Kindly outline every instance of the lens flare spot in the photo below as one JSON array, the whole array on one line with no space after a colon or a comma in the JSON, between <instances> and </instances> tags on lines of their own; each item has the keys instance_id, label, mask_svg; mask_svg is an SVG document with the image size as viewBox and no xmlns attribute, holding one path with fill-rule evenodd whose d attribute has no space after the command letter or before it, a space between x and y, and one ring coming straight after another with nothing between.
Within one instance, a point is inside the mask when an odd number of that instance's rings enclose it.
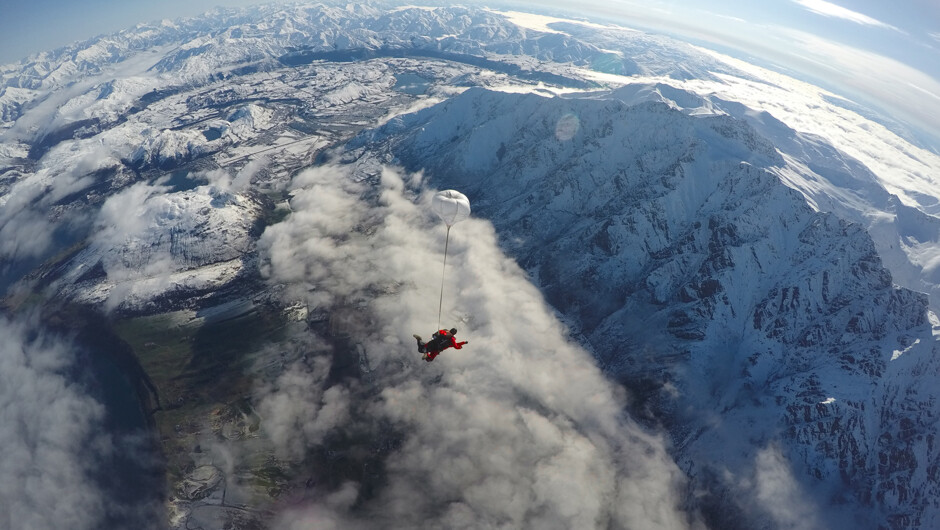
<instances>
[{"instance_id":1,"label":"lens flare spot","mask_svg":"<svg viewBox=\"0 0 940 530\"><path fill-rule=\"evenodd\" d=\"M555 130L555 136L560 141L566 141L571 140L578 131L580 127L580 122L577 116L572 113L566 113L557 122Z\"/></svg>"}]
</instances>

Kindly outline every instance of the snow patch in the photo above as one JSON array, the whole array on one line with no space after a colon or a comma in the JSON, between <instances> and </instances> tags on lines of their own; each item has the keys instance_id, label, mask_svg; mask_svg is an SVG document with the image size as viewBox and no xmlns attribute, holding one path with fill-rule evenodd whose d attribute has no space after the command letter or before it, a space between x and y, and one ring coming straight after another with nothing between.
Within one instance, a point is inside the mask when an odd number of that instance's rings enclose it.
<instances>
[{"instance_id":1,"label":"snow patch","mask_svg":"<svg viewBox=\"0 0 940 530\"><path fill-rule=\"evenodd\" d=\"M891 360L894 361L900 357L904 354L908 352L918 344L920 343L920 339L916 339L912 344L903 350L895 350L892 355Z\"/></svg>"},{"instance_id":2,"label":"snow patch","mask_svg":"<svg viewBox=\"0 0 940 530\"><path fill-rule=\"evenodd\" d=\"M940 317L938 317L936 313L932 311L927 311L928 321L931 323L932 333L934 337L940 336Z\"/></svg>"}]
</instances>

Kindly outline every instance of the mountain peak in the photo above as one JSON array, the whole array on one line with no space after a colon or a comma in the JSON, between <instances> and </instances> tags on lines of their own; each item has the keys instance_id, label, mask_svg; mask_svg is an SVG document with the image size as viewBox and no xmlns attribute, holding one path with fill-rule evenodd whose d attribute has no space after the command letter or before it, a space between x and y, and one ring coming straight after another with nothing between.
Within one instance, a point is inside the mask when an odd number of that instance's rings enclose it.
<instances>
[{"instance_id":1,"label":"mountain peak","mask_svg":"<svg viewBox=\"0 0 940 530\"><path fill-rule=\"evenodd\" d=\"M779 150L745 121L723 113L686 113L661 98L620 92L586 97L547 97L470 89L446 102L385 125L351 142L352 153L390 158L426 175L434 186L464 189L475 203L475 214L492 221L505 247L536 280L553 306L563 313L611 376L642 389L647 415L677 427L672 433L691 476L712 477L696 484L708 491L745 493L718 478L723 466L744 474L755 439L770 442L805 473L800 479L819 488L850 491L857 505L873 510L859 520L871 525L880 518L875 498L899 494L897 482L870 480L884 471L868 454L899 419L894 400L883 398L910 383L890 369L892 352L905 351L933 366L927 296L894 286L865 227L812 208L801 193L785 185L777 174L788 163ZM921 436L880 446L882 454L925 455L910 461L911 468L923 469L940 456ZM710 429L708 424L718 413L725 425L747 425L748 439L741 439L734 428ZM897 514L931 513L925 498L917 506L897 506ZM575 121L574 132L559 133L566 119Z\"/></svg>"}]
</instances>

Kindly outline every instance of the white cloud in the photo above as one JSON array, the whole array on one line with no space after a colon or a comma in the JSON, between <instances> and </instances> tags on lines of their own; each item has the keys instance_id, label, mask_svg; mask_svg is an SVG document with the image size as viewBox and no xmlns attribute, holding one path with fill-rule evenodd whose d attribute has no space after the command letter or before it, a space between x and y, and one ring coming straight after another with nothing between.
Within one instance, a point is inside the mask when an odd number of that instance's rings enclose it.
<instances>
[{"instance_id":1,"label":"white cloud","mask_svg":"<svg viewBox=\"0 0 940 530\"><path fill-rule=\"evenodd\" d=\"M43 159L41 166L35 173L28 174L19 179L6 194L0 195L0 259L18 260L39 257L49 251L53 241L53 233L62 221L76 222L75 215L69 212L58 212L65 218L53 219L54 206L68 197L96 183L91 175L100 170L113 167L119 164L115 156L101 144L88 141L70 144L71 149L62 147L52 150L53 155Z\"/></svg>"},{"instance_id":2,"label":"white cloud","mask_svg":"<svg viewBox=\"0 0 940 530\"><path fill-rule=\"evenodd\" d=\"M770 514L775 523L774 528L790 530L821 530L825 527L817 517L818 507L813 504L810 497L806 495L793 475L789 462L776 445L771 445L758 452L755 461L754 487L759 504Z\"/></svg>"},{"instance_id":3,"label":"white cloud","mask_svg":"<svg viewBox=\"0 0 940 530\"><path fill-rule=\"evenodd\" d=\"M904 121L915 124L939 138L940 134L936 121L929 118L940 113L940 82L928 74L906 64L882 55L842 44L807 33L789 30L791 41L806 55L816 59L816 65L827 65L816 69L816 73L829 82L881 103L884 107L898 111L902 114Z\"/></svg>"},{"instance_id":4,"label":"white cloud","mask_svg":"<svg viewBox=\"0 0 940 530\"><path fill-rule=\"evenodd\" d=\"M340 390L324 376L330 367L323 360L289 366L282 382L264 389L262 429L290 455L315 447L332 430L361 432L372 424L400 433L399 444L384 457L384 481L367 499L358 497L359 485L349 482L329 498L280 513L279 528L407 528L474 528L485 527L590 528L596 527L699 528L698 518L682 510L686 479L666 452L665 441L624 416L625 398L619 386L606 380L588 353L569 341L564 329L520 268L500 251L492 225L473 218L456 225L451 234L442 325L458 327L458 336L471 342L461 350L447 350L433 363L422 362L411 333L429 334L436 324L444 230L427 212L431 192L416 194L419 175L403 178L389 169L382 170L378 191L353 181L344 169L321 166L296 177L290 218L267 229L260 242L264 274L273 282L285 284L287 301L302 300L313 311L327 311L333 333L350 335L350 351L333 351L330 358L356 358L369 388L350 383Z\"/></svg>"},{"instance_id":5,"label":"white cloud","mask_svg":"<svg viewBox=\"0 0 940 530\"><path fill-rule=\"evenodd\" d=\"M163 229L182 213L167 197L168 187L138 183L108 198L99 211L94 234L92 238L94 247L100 250L102 264L110 282L116 284L109 296L108 308L114 308L135 294L136 287L134 280L164 276L176 269L171 255L160 245L150 237L152 232ZM158 292L168 287L162 284L154 289Z\"/></svg>"},{"instance_id":6,"label":"white cloud","mask_svg":"<svg viewBox=\"0 0 940 530\"><path fill-rule=\"evenodd\" d=\"M44 186L30 179L26 179L16 183L7 193L0 198L0 260L5 259L13 260L34 257L42 254L51 243L52 227L45 215L32 208L34 202L38 201L46 190Z\"/></svg>"},{"instance_id":7,"label":"white cloud","mask_svg":"<svg viewBox=\"0 0 940 530\"><path fill-rule=\"evenodd\" d=\"M251 160L242 168L238 172L232 180L230 192L237 193L244 191L249 188L252 179L262 171L269 164L269 160L262 155Z\"/></svg>"},{"instance_id":8,"label":"white cloud","mask_svg":"<svg viewBox=\"0 0 940 530\"><path fill-rule=\"evenodd\" d=\"M12 261L40 256L51 246L53 232L56 227L40 214L29 209L25 209L6 219L0 219L0 259L5 258Z\"/></svg>"},{"instance_id":9,"label":"white cloud","mask_svg":"<svg viewBox=\"0 0 940 530\"><path fill-rule=\"evenodd\" d=\"M211 184L169 194L170 187L140 182L110 196L103 204L96 217L90 252L96 255L85 257L84 262L94 264L98 259L107 274L107 308L112 309L123 304L133 305L178 287L197 289L224 283L253 244L250 235L258 205L245 197L229 192L237 187L247 185L247 180L257 167L251 166L233 179L226 171L219 170L205 174ZM209 267L215 264L220 265L216 271Z\"/></svg>"},{"instance_id":10,"label":"white cloud","mask_svg":"<svg viewBox=\"0 0 940 530\"><path fill-rule=\"evenodd\" d=\"M792 0L810 11L823 16L837 18L853 22L857 24L873 26L900 31L899 29L895 27L863 14L848 9L824 0Z\"/></svg>"},{"instance_id":11,"label":"white cloud","mask_svg":"<svg viewBox=\"0 0 940 530\"><path fill-rule=\"evenodd\" d=\"M819 135L838 149L861 162L877 175L880 184L911 206L918 206L918 199L912 192L940 198L940 181L936 177L940 162L939 155L910 144L883 126L838 103L842 101L850 102L826 90L792 78L718 53L702 49L717 58L761 81L722 75L720 81L694 80L678 82L669 79L665 82L699 94L713 94L725 99L740 102L757 111L766 111L795 130ZM926 90L933 94L940 94L940 84L928 76L884 57L854 49L849 49L802 32L794 35L793 40L799 40L806 51L821 61L831 64L838 58L840 82L853 85L859 90L889 98L905 119L940 138L940 130L929 117L940 114L940 102L920 92ZM890 74L883 80L873 80L863 70L865 64ZM907 87L897 79L917 80L918 89Z\"/></svg>"},{"instance_id":12,"label":"white cloud","mask_svg":"<svg viewBox=\"0 0 940 530\"><path fill-rule=\"evenodd\" d=\"M0 461L0 528L41 530L62 528L85 529L101 528L107 501L93 479L102 456L110 450L109 437L101 432L105 414L104 407L67 378L72 353L64 343L45 338L24 322L13 322L0 318L0 414L0 444L5 455Z\"/></svg>"},{"instance_id":13,"label":"white cloud","mask_svg":"<svg viewBox=\"0 0 940 530\"><path fill-rule=\"evenodd\" d=\"M349 418L349 391L343 387L326 385L326 380L331 366L328 357L320 356L313 359L309 365L298 363L279 376L271 386L260 390L261 399L256 411L261 417L267 433L283 459L300 460L306 448L320 444L330 431L347 422Z\"/></svg>"}]
</instances>

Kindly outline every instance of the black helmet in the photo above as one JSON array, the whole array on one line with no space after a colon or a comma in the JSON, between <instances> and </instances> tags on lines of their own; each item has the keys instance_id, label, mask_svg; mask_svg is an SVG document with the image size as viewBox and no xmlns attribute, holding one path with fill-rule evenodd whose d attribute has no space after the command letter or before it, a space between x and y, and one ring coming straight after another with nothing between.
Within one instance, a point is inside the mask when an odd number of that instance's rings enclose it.
<instances>
[{"instance_id":1,"label":"black helmet","mask_svg":"<svg viewBox=\"0 0 940 530\"><path fill-rule=\"evenodd\" d=\"M457 329L455 328L451 328L450 330L450 334L453 335L455 335L457 333Z\"/></svg>"}]
</instances>

